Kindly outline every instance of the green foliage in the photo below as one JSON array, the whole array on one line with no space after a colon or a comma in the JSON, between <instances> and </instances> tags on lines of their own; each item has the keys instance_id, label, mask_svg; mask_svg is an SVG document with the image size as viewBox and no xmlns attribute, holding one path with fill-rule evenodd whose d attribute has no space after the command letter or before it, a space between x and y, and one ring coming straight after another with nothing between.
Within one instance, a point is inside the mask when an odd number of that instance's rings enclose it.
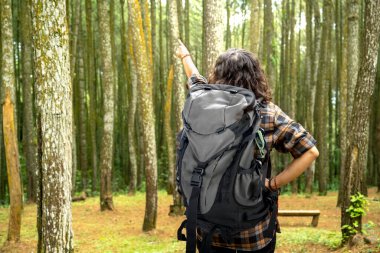
<instances>
[{"instance_id":1,"label":"green foliage","mask_svg":"<svg viewBox=\"0 0 380 253\"><path fill-rule=\"evenodd\" d=\"M357 217L364 216L368 210L368 201L364 198L366 197L359 192L356 194L351 196L350 198L350 202L351 204L347 210L345 211L349 213L351 218L355 218Z\"/></svg>"},{"instance_id":2,"label":"green foliage","mask_svg":"<svg viewBox=\"0 0 380 253\"><path fill-rule=\"evenodd\" d=\"M359 223L358 218L363 217L366 213L367 210L368 212L368 201L366 200L364 195L363 195L359 192L355 193L357 194L351 196L350 199L350 204L349 208L346 209L346 211L354 221L350 224L346 224L341 227L344 232L344 238L342 239L346 240L348 236L349 237L359 232L358 229L360 229L359 227Z\"/></svg>"}]
</instances>

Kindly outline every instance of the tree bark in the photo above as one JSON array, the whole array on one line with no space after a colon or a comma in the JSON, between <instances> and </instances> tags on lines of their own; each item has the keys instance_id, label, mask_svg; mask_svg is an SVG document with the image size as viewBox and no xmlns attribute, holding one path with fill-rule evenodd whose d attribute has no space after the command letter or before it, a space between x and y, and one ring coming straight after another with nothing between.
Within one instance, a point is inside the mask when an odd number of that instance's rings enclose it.
<instances>
[{"instance_id":1,"label":"tree bark","mask_svg":"<svg viewBox=\"0 0 380 253\"><path fill-rule=\"evenodd\" d=\"M320 152L320 156L316 164L316 168L318 172L319 194L322 195L327 195L328 162L328 155L327 138L328 134L327 125L327 111L328 105L327 94L331 76L330 72L331 60L330 55L328 51L331 45L332 17L332 0L324 0L323 9L324 14L322 36L320 49L321 49L319 64L320 68L319 68L317 88L317 94L315 106L315 133L318 144L321 148Z\"/></svg>"},{"instance_id":2,"label":"tree bark","mask_svg":"<svg viewBox=\"0 0 380 253\"><path fill-rule=\"evenodd\" d=\"M15 130L14 109L14 102L10 98L10 89L8 86L6 90L7 94L5 100L3 104L3 125L4 137L6 160L7 164L8 180L10 200L10 211L9 220L8 233L7 242L18 242L20 239L21 222L22 200L22 189L20 177L20 168L19 159L17 138L17 134Z\"/></svg>"},{"instance_id":3,"label":"tree bark","mask_svg":"<svg viewBox=\"0 0 380 253\"><path fill-rule=\"evenodd\" d=\"M24 120L23 127L23 142L28 178L28 185L27 192L29 201L34 202L36 201L36 180L35 176L37 168L37 164L36 133L34 129L35 124L34 111L33 91L32 54L32 47L31 26L30 3L31 2L27 1L21 5L21 24L20 28L22 44L22 80L24 88L23 93L23 103L24 101L23 116Z\"/></svg>"},{"instance_id":4,"label":"tree bark","mask_svg":"<svg viewBox=\"0 0 380 253\"><path fill-rule=\"evenodd\" d=\"M15 92L16 86L14 64L14 57L13 53L14 49L13 45L12 12L11 8L12 4L10 0L1 0L1 13L2 21L1 26L2 38L2 62L1 66L2 95L3 127L3 132L8 179L8 185L10 200L10 208L8 232L7 241L12 243L20 240L21 219L22 199L22 193L20 176L19 153L18 155L16 108Z\"/></svg>"},{"instance_id":5,"label":"tree bark","mask_svg":"<svg viewBox=\"0 0 380 253\"><path fill-rule=\"evenodd\" d=\"M313 132L313 117L312 119L313 112L313 108L310 101L312 96L311 88L313 85L312 73L313 65L313 47L312 24L312 20L313 8L311 0L306 0L306 54L305 59L306 71L305 76L306 74L305 87L305 96L306 112L305 116L306 128L311 132ZM308 168L305 173L306 179L305 186L305 190L306 194L312 194L313 179L314 175L315 163Z\"/></svg>"},{"instance_id":6,"label":"tree bark","mask_svg":"<svg viewBox=\"0 0 380 253\"><path fill-rule=\"evenodd\" d=\"M380 108L380 72L379 59L378 62L378 68L377 75L378 73L377 80L377 97L376 102L377 106L375 107L376 109L376 114L375 129L376 127L375 134L375 142L376 144L374 145L375 151L374 157L375 159L375 168L377 176L376 181L377 179L377 192L380 192ZM378 59L380 54L380 53L378 53Z\"/></svg>"},{"instance_id":7,"label":"tree bark","mask_svg":"<svg viewBox=\"0 0 380 253\"><path fill-rule=\"evenodd\" d=\"M231 4L230 0L226 0L226 6L227 16L226 33L226 40L225 38L226 43L225 50L229 50L227 49L231 47L231 28L230 24L231 10Z\"/></svg>"},{"instance_id":8,"label":"tree bark","mask_svg":"<svg viewBox=\"0 0 380 253\"><path fill-rule=\"evenodd\" d=\"M348 122L348 115L347 107L348 101L348 81L347 81L349 69L348 69L347 65L348 47L347 49L348 39L347 37L348 33L348 24L346 10L345 12L343 26L343 31L342 54L342 62L340 76L341 74L340 86L339 91L340 95L339 110L339 133L340 139L339 143L340 149L340 180L338 198L337 202L337 206L341 206L343 199L344 182L345 162L346 156L347 142ZM344 9L347 10L347 8Z\"/></svg>"},{"instance_id":9,"label":"tree bark","mask_svg":"<svg viewBox=\"0 0 380 253\"><path fill-rule=\"evenodd\" d=\"M204 0L205 2L203 13L204 17L203 23L204 29L203 39L205 40L205 46L203 49L203 71L206 77L210 74L217 58L223 49L223 24L222 20L223 16L223 1L215 0Z\"/></svg>"},{"instance_id":10,"label":"tree bark","mask_svg":"<svg viewBox=\"0 0 380 253\"><path fill-rule=\"evenodd\" d=\"M250 5L251 5L250 27L250 49L254 54L258 55L261 37L261 27L262 9L261 5L262 0L252 0Z\"/></svg>"},{"instance_id":11,"label":"tree bark","mask_svg":"<svg viewBox=\"0 0 380 253\"><path fill-rule=\"evenodd\" d=\"M341 225L349 225L353 227L354 221L358 222L357 233L361 233L361 223L362 217L352 218L346 210L350 205L350 196L354 195L361 191L363 182L363 171L367 164L369 120L369 106L370 100L368 99L373 94L375 81L378 47L379 49L380 15L380 1L374 1L366 0L365 14L366 12L365 31L364 50L360 60L358 77L356 87L352 113L352 117L350 123L350 131L352 134L348 136L348 142L347 153L345 163L344 192L344 196L341 208ZM353 236L349 233L348 229L342 229L343 243L348 236L350 242Z\"/></svg>"},{"instance_id":12,"label":"tree bark","mask_svg":"<svg viewBox=\"0 0 380 253\"><path fill-rule=\"evenodd\" d=\"M137 187L137 174L138 170L137 157L136 150L137 152L136 133L136 112L138 92L137 89L137 80L135 64L136 66L135 59L131 65L131 79L129 87L129 102L130 100L128 112L129 117L128 124L129 153L130 155L131 169L130 174L129 191L131 194L135 194ZM130 53L132 57L133 54L131 42L129 42L130 46Z\"/></svg>"},{"instance_id":13,"label":"tree bark","mask_svg":"<svg viewBox=\"0 0 380 253\"><path fill-rule=\"evenodd\" d=\"M135 117L136 113L137 91L137 80L134 66L135 64L133 60L132 62L133 54L132 42L129 40L127 35L129 31L127 32L125 25L124 5L125 1L124 0L120 0L121 7L122 11L121 15L122 15L121 35L122 47L122 57L123 69L125 77L127 83L128 113L127 130L129 161L130 165L129 178L129 187L128 185L129 194L133 195L136 191L137 181L137 167L136 148ZM129 62L132 61L130 68L129 66Z\"/></svg>"},{"instance_id":14,"label":"tree bark","mask_svg":"<svg viewBox=\"0 0 380 253\"><path fill-rule=\"evenodd\" d=\"M73 161L72 164L72 195L76 194L75 193L76 187L75 181L76 183L77 159L77 137L76 120L75 115L76 117L75 109L78 106L75 106L75 99L74 95L76 94L75 90L76 88L75 84L76 70L77 45L80 17L80 0L71 0L71 4L73 5L72 9L72 13L67 13L67 20L70 20L70 15L72 18L72 22L70 23L71 27L69 30L70 48L69 47L70 53L70 76L73 89L72 96L73 96L72 100L73 104L72 107L73 111L72 114L73 118L72 123L72 156ZM65 8L68 10L69 8Z\"/></svg>"},{"instance_id":15,"label":"tree bark","mask_svg":"<svg viewBox=\"0 0 380 253\"><path fill-rule=\"evenodd\" d=\"M168 75L166 91L165 103L164 112L165 110L164 119L164 129L166 141L168 158L168 173L167 194L173 194L173 202L176 203L176 201L174 198L174 192L176 187L175 178L175 153L174 146L175 144L173 140L173 131L171 125L171 118L172 112L171 114L172 102L172 90L174 75L174 69L172 65Z\"/></svg>"},{"instance_id":16,"label":"tree bark","mask_svg":"<svg viewBox=\"0 0 380 253\"><path fill-rule=\"evenodd\" d=\"M145 42L144 35L140 4L138 0L128 0L128 4L130 23L134 52L136 63L136 67L139 86L139 104L141 107L141 116L143 135L146 185L146 203L143 230L146 231L152 230L156 227L157 209L157 156L156 152L155 125L155 120L152 99L152 73L148 69L150 68L148 55L149 48Z\"/></svg>"},{"instance_id":17,"label":"tree bark","mask_svg":"<svg viewBox=\"0 0 380 253\"><path fill-rule=\"evenodd\" d=\"M295 27L296 23L295 12L295 1L291 0L289 19L290 38L289 39L289 75L288 88L287 93L293 95L289 96L289 112L288 110L289 115L292 119L296 119L296 108L296 103L297 93L297 79L296 46L296 36ZM293 195L298 193L298 179L291 181L291 191Z\"/></svg>"},{"instance_id":18,"label":"tree bark","mask_svg":"<svg viewBox=\"0 0 380 253\"><path fill-rule=\"evenodd\" d=\"M264 43L263 50L263 56L262 60L266 73L267 78L268 76L269 83L273 91L276 90L275 87L275 79L276 81L275 70L274 65L272 60L275 56L274 57L273 44L273 32L274 30L273 23L272 0L264 0L264 18L263 45Z\"/></svg>"},{"instance_id":19,"label":"tree bark","mask_svg":"<svg viewBox=\"0 0 380 253\"><path fill-rule=\"evenodd\" d=\"M69 41L66 14L66 6L64 1L49 1L33 0L33 26L35 55L34 62L38 111L39 139L39 153L38 160L41 165L38 174L37 226L38 230L38 245L37 252L73 252L73 241L71 207L72 137L72 88L70 74Z\"/></svg>"},{"instance_id":20,"label":"tree bark","mask_svg":"<svg viewBox=\"0 0 380 253\"><path fill-rule=\"evenodd\" d=\"M87 191L88 182L88 166L87 143L87 116L86 93L86 82L84 62L83 45L84 41L83 34L81 27L82 22L80 22L80 26L79 33L80 36L78 42L79 43L77 56L78 66L78 74L77 78L78 88L78 109L79 113L78 117L79 135L79 162L80 166L82 187L82 191Z\"/></svg>"},{"instance_id":21,"label":"tree bark","mask_svg":"<svg viewBox=\"0 0 380 253\"><path fill-rule=\"evenodd\" d=\"M347 21L348 25L347 44L347 67L349 71L347 71L347 118L351 118L352 114L353 103L355 88L357 81L358 74L359 68L360 45L359 38L360 33L359 32L360 4L360 0L347 0Z\"/></svg>"},{"instance_id":22,"label":"tree bark","mask_svg":"<svg viewBox=\"0 0 380 253\"><path fill-rule=\"evenodd\" d=\"M172 60L174 73L173 80L173 84L175 111L176 132L180 131L182 127L182 111L184 106L185 96L185 89L183 80L183 67L181 63L181 60L177 58L173 52L172 56ZM177 9L176 1L170 0L168 1L169 7L170 45L170 47L174 49L179 47L179 32L178 28L179 26L178 21L176 17ZM182 199L177 191L173 191L173 204L171 207L171 214L183 214L181 209L182 203ZM175 166L169 167L170 173L172 177L168 179L174 182L171 183L175 186ZM171 99L171 97L167 97L166 100ZM170 143L167 144L170 145Z\"/></svg>"},{"instance_id":23,"label":"tree bark","mask_svg":"<svg viewBox=\"0 0 380 253\"><path fill-rule=\"evenodd\" d=\"M114 129L114 77L111 46L111 34L109 10L109 0L98 0L98 6L99 30L100 41L101 67L103 73L101 77L103 86L103 104L104 114L103 119L104 123L100 157L101 182L100 193L100 206L102 211L107 210L114 210L112 194L112 175L113 161Z\"/></svg>"},{"instance_id":24,"label":"tree bark","mask_svg":"<svg viewBox=\"0 0 380 253\"><path fill-rule=\"evenodd\" d=\"M184 11L185 21L184 27L185 35L185 43L188 49L191 48L190 41L190 7L190 0L185 0L185 7Z\"/></svg>"},{"instance_id":25,"label":"tree bark","mask_svg":"<svg viewBox=\"0 0 380 253\"><path fill-rule=\"evenodd\" d=\"M95 57L94 46L93 30L92 19L92 0L85 0L86 14L86 30L87 38L86 42L87 52L86 58L87 64L87 81L89 93L89 123L90 121L89 127L90 131L89 132L89 144L90 158L92 170L92 192L96 191L98 182L97 175L98 166L96 138L96 96L95 92L96 88L96 79L95 72L94 55Z\"/></svg>"}]
</instances>

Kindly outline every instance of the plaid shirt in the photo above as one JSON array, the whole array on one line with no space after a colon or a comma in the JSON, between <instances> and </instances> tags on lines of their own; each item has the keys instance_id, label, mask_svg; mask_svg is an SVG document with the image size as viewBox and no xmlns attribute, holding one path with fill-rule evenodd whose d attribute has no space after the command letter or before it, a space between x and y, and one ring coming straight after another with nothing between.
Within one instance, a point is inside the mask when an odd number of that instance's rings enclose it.
<instances>
[{"instance_id":1,"label":"plaid shirt","mask_svg":"<svg viewBox=\"0 0 380 253\"><path fill-rule=\"evenodd\" d=\"M264 137L266 142L267 150L271 151L274 147L278 151L284 153L290 152L293 157L297 158L310 149L316 144L316 140L298 123L293 120L281 110L278 106L271 102L269 102L260 110L261 118L261 126L264 130L265 134ZM268 245L272 238L264 238L263 233L267 228L270 220L271 214L268 214L263 220L253 227L249 229L240 232L232 238L230 243L225 242L217 231L213 236L212 245L214 246L228 248L237 250L248 251L258 250L263 248ZM194 85L207 83L207 79L200 75L192 75L189 79L188 83L190 88L193 84ZM198 227L198 239L202 240L202 232Z\"/></svg>"}]
</instances>

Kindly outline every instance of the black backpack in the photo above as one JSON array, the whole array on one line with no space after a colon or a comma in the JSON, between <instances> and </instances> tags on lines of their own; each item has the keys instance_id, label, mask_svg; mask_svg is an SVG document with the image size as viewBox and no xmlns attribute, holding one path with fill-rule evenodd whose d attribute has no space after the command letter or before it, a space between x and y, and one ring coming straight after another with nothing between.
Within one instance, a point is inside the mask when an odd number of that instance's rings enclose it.
<instances>
[{"instance_id":1,"label":"black backpack","mask_svg":"<svg viewBox=\"0 0 380 253\"><path fill-rule=\"evenodd\" d=\"M270 176L270 159L264 138L264 131L260 127L261 120L260 109L264 106L260 99L256 99L254 93L244 88L229 85L211 84L193 85L187 97L182 114L184 127L177 136L177 145L176 178L178 190L183 197L186 209L187 219L183 222L178 230L178 240L187 241L186 252L191 253L196 251L196 229L200 227L207 232L202 239L202 247L206 249L210 246L213 233L217 231L227 238L241 231L252 227L267 217L268 212L277 213L276 201L273 194L269 194L265 187L265 178ZM273 235L276 215L272 215L268 228L265 232ZM186 226L186 236L181 232Z\"/></svg>"}]
</instances>

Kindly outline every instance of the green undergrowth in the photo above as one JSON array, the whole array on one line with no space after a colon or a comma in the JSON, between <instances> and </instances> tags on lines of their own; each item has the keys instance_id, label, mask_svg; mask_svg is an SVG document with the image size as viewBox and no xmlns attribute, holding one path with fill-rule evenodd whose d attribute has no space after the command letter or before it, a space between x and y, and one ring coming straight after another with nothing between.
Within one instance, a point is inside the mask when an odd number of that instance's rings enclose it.
<instances>
[{"instance_id":1,"label":"green undergrowth","mask_svg":"<svg viewBox=\"0 0 380 253\"><path fill-rule=\"evenodd\" d=\"M126 238L115 237L109 236L100 237L92 246L93 252L112 253L161 253L178 252L182 252L186 245L182 242L179 242L173 238L168 238L167 240L163 240L155 236L150 235L146 234L146 235L135 236ZM82 252L82 245L88 243L76 240L75 245L75 252Z\"/></svg>"},{"instance_id":2,"label":"green undergrowth","mask_svg":"<svg viewBox=\"0 0 380 253\"><path fill-rule=\"evenodd\" d=\"M290 227L282 228L282 233L277 234L277 245L280 249L282 246L297 245L306 245L315 244L322 245L332 250L338 248L341 243L341 235L340 231L335 231L320 229L309 227L302 227L296 228Z\"/></svg>"}]
</instances>

